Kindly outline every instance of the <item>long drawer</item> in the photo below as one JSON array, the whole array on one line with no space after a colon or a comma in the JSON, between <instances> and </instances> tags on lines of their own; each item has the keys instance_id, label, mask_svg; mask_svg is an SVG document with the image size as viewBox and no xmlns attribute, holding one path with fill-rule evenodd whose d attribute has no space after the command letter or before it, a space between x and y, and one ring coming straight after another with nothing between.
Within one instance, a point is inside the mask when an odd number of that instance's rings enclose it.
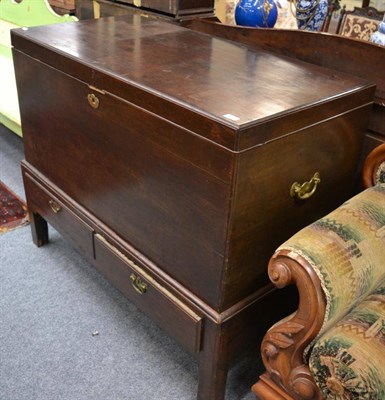
<instances>
[{"instance_id":1,"label":"long drawer","mask_svg":"<svg viewBox=\"0 0 385 400\"><path fill-rule=\"evenodd\" d=\"M194 311L181 301L143 270L136 260L134 261L122 253L99 234L95 234L95 267L101 272L141 310L162 328L183 345L186 350L193 354L200 351L201 344L202 318Z\"/></svg>"}]
</instances>

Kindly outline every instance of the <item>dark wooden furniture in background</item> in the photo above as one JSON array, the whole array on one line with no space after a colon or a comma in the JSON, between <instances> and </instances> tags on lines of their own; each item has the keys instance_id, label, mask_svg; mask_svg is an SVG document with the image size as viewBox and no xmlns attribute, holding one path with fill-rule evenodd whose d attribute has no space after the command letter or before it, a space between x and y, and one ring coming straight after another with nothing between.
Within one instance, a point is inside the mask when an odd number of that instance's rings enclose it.
<instances>
[{"instance_id":1,"label":"dark wooden furniture in background","mask_svg":"<svg viewBox=\"0 0 385 400\"><path fill-rule=\"evenodd\" d=\"M380 144L385 141L385 76L383 66L385 51L383 47L367 42L348 38L337 35L292 30L266 29L261 28L257 29L226 25L207 20L194 20L191 29L245 44L257 50L265 50L292 58L302 60L309 63L329 68L332 70L344 72L373 81L376 85L375 97L364 146L363 157Z\"/></svg>"},{"instance_id":2,"label":"dark wooden furniture in background","mask_svg":"<svg viewBox=\"0 0 385 400\"><path fill-rule=\"evenodd\" d=\"M283 320L276 323L266 334L262 343L261 352L266 371L252 388L258 400L322 400L323 397L313 377L308 365L304 360L304 351L319 334L325 319L327 301L319 278L313 267L304 258L293 255L287 250L279 249L270 260L268 268L270 278L279 289L291 285L295 285L299 294L299 305L297 311ZM366 159L363 169L363 182L365 188L374 186L378 180L377 173L381 165L385 160L385 143L373 150ZM371 388L372 399L381 399L375 391ZM346 398L352 393L341 393ZM358 377L358 381L362 382L363 377ZM346 380L352 382L353 377ZM365 331L361 334L364 338ZM330 398L334 398L332 393Z\"/></svg>"},{"instance_id":3,"label":"dark wooden furniture in background","mask_svg":"<svg viewBox=\"0 0 385 400\"><path fill-rule=\"evenodd\" d=\"M198 400L223 400L228 367L241 355L259 346L258 340L272 323L296 307L295 298L286 297L274 290L266 274L267 261L276 246L299 229L331 210L351 196L374 93L374 85L364 80L267 51L257 46L235 43L157 20L130 15L12 31L12 39L25 146L23 174L34 242L39 246L48 242L47 221L79 247L92 263L132 301L197 357L199 364Z\"/></svg>"},{"instance_id":4,"label":"dark wooden furniture in background","mask_svg":"<svg viewBox=\"0 0 385 400\"><path fill-rule=\"evenodd\" d=\"M173 16L177 19L183 18L185 16L191 16L206 15L214 11L214 0L139 0L141 1L133 0L121 0L121 2L136 6L140 6L140 8L144 10L148 9Z\"/></svg>"},{"instance_id":5,"label":"dark wooden furniture in background","mask_svg":"<svg viewBox=\"0 0 385 400\"><path fill-rule=\"evenodd\" d=\"M321 31L322 32L328 32L329 30L331 20L333 16L333 13L335 13L339 6L339 0L333 0L329 3L328 8L327 15L322 26Z\"/></svg>"},{"instance_id":6,"label":"dark wooden furniture in background","mask_svg":"<svg viewBox=\"0 0 385 400\"><path fill-rule=\"evenodd\" d=\"M370 2L372 1L368 0L363 0L362 3L362 8L368 7L370 6ZM382 5L380 4L381 9L380 7L379 11L385 11L385 6L383 2ZM378 3L377 4L378 6Z\"/></svg>"},{"instance_id":7,"label":"dark wooden furniture in background","mask_svg":"<svg viewBox=\"0 0 385 400\"><path fill-rule=\"evenodd\" d=\"M143 0L139 2L131 0L122 0L118 2L111 0L76 0L76 16L80 19L89 19L112 16L116 16L128 14L132 14L146 16L150 16L154 18L159 18L173 22L181 22L195 18L207 18L214 17L214 0ZM140 3L140 6L135 5Z\"/></svg>"},{"instance_id":8,"label":"dark wooden furniture in background","mask_svg":"<svg viewBox=\"0 0 385 400\"><path fill-rule=\"evenodd\" d=\"M62 15L68 14L73 15L75 14L76 5L75 4L75 0L49 0L49 3L51 7L57 14Z\"/></svg>"}]
</instances>

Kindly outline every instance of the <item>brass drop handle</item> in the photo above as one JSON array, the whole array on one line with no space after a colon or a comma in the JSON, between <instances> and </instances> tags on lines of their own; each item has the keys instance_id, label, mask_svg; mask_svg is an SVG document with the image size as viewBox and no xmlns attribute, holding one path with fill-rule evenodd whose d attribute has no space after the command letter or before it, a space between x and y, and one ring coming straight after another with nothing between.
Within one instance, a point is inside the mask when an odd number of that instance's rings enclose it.
<instances>
[{"instance_id":1,"label":"brass drop handle","mask_svg":"<svg viewBox=\"0 0 385 400\"><path fill-rule=\"evenodd\" d=\"M53 212L56 213L60 212L62 208L61 207L57 202L53 200L49 200L49 205Z\"/></svg>"},{"instance_id":2,"label":"brass drop handle","mask_svg":"<svg viewBox=\"0 0 385 400\"><path fill-rule=\"evenodd\" d=\"M131 273L130 278L132 282L132 285L136 292L137 292L142 295L143 294L147 291L147 284L142 281L140 277L134 274L132 274Z\"/></svg>"},{"instance_id":3,"label":"brass drop handle","mask_svg":"<svg viewBox=\"0 0 385 400\"><path fill-rule=\"evenodd\" d=\"M93 93L87 95L87 99L89 104L92 108L97 109L99 106L99 102L100 104L99 98Z\"/></svg>"},{"instance_id":4,"label":"brass drop handle","mask_svg":"<svg viewBox=\"0 0 385 400\"><path fill-rule=\"evenodd\" d=\"M293 183L290 190L290 196L301 200L305 200L309 198L314 194L316 190L318 185L321 181L319 172L316 172L312 178L307 182L303 182L305 183L301 184L297 182Z\"/></svg>"}]
</instances>

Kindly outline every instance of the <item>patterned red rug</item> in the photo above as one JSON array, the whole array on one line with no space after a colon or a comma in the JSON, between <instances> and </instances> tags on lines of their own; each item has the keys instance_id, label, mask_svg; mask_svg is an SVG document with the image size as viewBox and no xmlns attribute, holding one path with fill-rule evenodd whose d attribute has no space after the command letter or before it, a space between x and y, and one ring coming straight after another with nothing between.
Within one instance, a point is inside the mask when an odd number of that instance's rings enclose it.
<instances>
[{"instance_id":1,"label":"patterned red rug","mask_svg":"<svg viewBox=\"0 0 385 400\"><path fill-rule=\"evenodd\" d=\"M27 211L26 204L15 194L5 185L0 181L0 235L16 228L24 225L28 223L27 215Z\"/></svg>"}]
</instances>

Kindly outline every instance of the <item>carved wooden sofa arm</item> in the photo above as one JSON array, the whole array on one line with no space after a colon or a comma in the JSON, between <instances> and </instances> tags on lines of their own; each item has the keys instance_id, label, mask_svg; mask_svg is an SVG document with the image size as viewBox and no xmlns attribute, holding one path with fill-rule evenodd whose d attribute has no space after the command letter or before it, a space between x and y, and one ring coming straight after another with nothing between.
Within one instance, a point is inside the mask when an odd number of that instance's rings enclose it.
<instances>
[{"instance_id":1,"label":"carved wooden sofa arm","mask_svg":"<svg viewBox=\"0 0 385 400\"><path fill-rule=\"evenodd\" d=\"M291 284L296 284L299 294L299 305L296 312L273 326L266 334L261 345L262 358L266 371L252 388L258 399L297 399L352 399L357 397L344 397L342 384L331 376L319 378L327 380L327 393L333 392L333 396L322 395L320 388L322 384L314 379L314 375L309 368L309 360L318 340L330 328L344 322L343 318L349 318L349 312L383 283L383 309L385 318L385 144L375 149L367 158L364 167L363 179L365 187L376 186L359 194L325 217L300 231L278 249L269 262L268 271L271 280L279 289ZM331 365L321 366L321 374L325 375L328 367L335 368ZM356 399L373 399L377 398L363 396ZM385 340L385 319L383 325ZM365 265L365 258L369 259Z\"/></svg>"},{"instance_id":2,"label":"carved wooden sofa arm","mask_svg":"<svg viewBox=\"0 0 385 400\"><path fill-rule=\"evenodd\" d=\"M374 149L367 157L364 164L363 171L363 183L365 188L373 186L379 183L385 183L385 144L382 144Z\"/></svg>"}]
</instances>

